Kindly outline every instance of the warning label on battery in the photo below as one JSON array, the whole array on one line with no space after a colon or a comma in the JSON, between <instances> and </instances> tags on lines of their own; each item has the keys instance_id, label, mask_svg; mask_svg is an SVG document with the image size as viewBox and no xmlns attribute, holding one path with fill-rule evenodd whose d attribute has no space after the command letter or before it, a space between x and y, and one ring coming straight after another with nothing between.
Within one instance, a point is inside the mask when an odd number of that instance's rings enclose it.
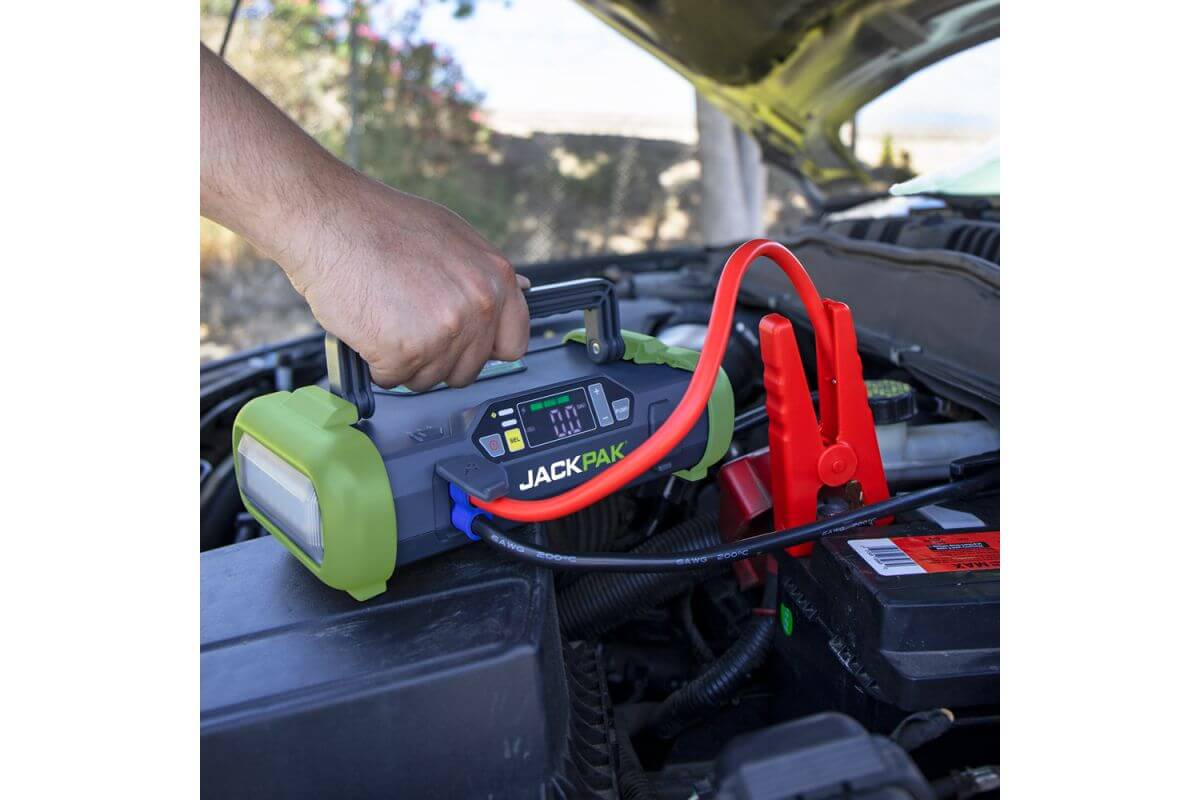
<instances>
[{"instance_id":1,"label":"warning label on battery","mask_svg":"<svg viewBox=\"0 0 1200 800\"><path fill-rule=\"evenodd\" d=\"M1000 535L998 531L972 533L946 534L851 540L847 542L857 554L880 575L886 576L976 570L1000 569Z\"/></svg>"}]
</instances>

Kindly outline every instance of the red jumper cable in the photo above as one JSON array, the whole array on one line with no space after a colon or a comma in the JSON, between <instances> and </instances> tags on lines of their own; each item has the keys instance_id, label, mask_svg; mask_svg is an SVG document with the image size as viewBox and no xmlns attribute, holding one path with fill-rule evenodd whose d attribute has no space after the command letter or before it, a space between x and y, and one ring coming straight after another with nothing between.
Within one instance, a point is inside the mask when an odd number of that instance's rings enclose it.
<instances>
[{"instance_id":1,"label":"red jumper cable","mask_svg":"<svg viewBox=\"0 0 1200 800\"><path fill-rule=\"evenodd\" d=\"M490 502L471 497L471 503L499 517L524 522L551 520L592 505L659 463L691 430L705 410L727 346L742 278L751 263L762 256L771 259L788 275L809 316L815 334L822 419L818 425L790 323L778 314L768 314L760 323L769 423L770 450L777 455L771 465L777 529L815 520L817 493L825 486L840 486L857 479L866 503L886 499L888 495L859 361L850 311L844 304L822 299L802 265L788 249L770 240L754 239L737 248L727 260L716 289L705 342L690 383L678 406L656 432L619 462L583 484L554 497L537 500L496 499ZM799 545L795 550L811 549L811 545Z\"/></svg>"}]
</instances>

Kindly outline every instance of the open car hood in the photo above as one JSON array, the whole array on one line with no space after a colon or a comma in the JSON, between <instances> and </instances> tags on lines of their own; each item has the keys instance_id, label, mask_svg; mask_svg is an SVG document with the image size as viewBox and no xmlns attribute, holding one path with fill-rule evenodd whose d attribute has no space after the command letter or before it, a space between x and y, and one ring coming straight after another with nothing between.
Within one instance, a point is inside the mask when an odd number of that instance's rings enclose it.
<instances>
[{"instance_id":1,"label":"open car hood","mask_svg":"<svg viewBox=\"0 0 1200 800\"><path fill-rule=\"evenodd\" d=\"M761 143L768 158L805 176L819 192L840 194L879 189L839 136L839 129L858 109L924 67L1000 35L999 0L578 0L582 5L683 75L697 90Z\"/></svg>"}]
</instances>

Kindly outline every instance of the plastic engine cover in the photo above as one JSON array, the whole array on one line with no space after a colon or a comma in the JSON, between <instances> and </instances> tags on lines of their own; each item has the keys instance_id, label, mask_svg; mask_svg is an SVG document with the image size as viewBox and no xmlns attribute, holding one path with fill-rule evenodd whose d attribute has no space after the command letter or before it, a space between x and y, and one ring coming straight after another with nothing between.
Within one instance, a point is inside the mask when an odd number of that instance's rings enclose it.
<instances>
[{"instance_id":1,"label":"plastic engine cover","mask_svg":"<svg viewBox=\"0 0 1200 800\"><path fill-rule=\"evenodd\" d=\"M550 573L506 562L477 547L397 570L386 593L363 604L313 581L306 570L272 540L263 538L201 554L201 745L202 795L215 798L436 797L440 798L529 797L541 795L562 763L567 739L567 689Z\"/></svg>"},{"instance_id":2,"label":"plastic engine cover","mask_svg":"<svg viewBox=\"0 0 1200 800\"><path fill-rule=\"evenodd\" d=\"M885 737L869 735L855 720L837 713L824 713L778 725L737 737L722 752L716 764L716 800L913 800L933 800L935 794L921 773L901 747Z\"/></svg>"}]
</instances>

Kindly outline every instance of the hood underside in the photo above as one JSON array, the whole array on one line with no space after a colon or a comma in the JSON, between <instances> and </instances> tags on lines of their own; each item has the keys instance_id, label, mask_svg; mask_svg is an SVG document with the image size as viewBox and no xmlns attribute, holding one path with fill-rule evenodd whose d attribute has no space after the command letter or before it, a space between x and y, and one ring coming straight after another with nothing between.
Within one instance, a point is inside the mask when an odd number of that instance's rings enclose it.
<instances>
[{"instance_id":1,"label":"hood underside","mask_svg":"<svg viewBox=\"0 0 1200 800\"><path fill-rule=\"evenodd\" d=\"M1000 35L999 0L611 0L578 0L582 5L683 75L707 99L760 141L769 158L802 174L823 194L879 189L839 135L840 127L867 103L925 67Z\"/></svg>"}]
</instances>

